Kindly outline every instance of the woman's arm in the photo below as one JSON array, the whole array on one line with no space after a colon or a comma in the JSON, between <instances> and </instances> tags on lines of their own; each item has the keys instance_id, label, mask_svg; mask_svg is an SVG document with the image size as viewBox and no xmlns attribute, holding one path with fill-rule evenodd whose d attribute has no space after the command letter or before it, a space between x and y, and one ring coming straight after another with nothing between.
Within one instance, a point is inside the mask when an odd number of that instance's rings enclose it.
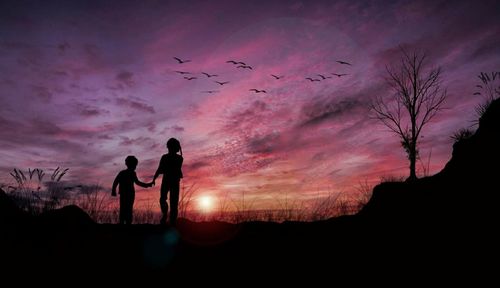
<instances>
[{"instance_id":1,"label":"woman's arm","mask_svg":"<svg viewBox=\"0 0 500 288\"><path fill-rule=\"evenodd\" d=\"M163 174L162 169L164 165L163 164L164 158L162 155L162 159L161 157L159 164L152 181L154 183L157 177L161 174Z\"/></svg>"},{"instance_id":2,"label":"woman's arm","mask_svg":"<svg viewBox=\"0 0 500 288\"><path fill-rule=\"evenodd\" d=\"M183 162L183 158L181 155L179 168L180 174L180 178L183 178L182 166Z\"/></svg>"}]
</instances>

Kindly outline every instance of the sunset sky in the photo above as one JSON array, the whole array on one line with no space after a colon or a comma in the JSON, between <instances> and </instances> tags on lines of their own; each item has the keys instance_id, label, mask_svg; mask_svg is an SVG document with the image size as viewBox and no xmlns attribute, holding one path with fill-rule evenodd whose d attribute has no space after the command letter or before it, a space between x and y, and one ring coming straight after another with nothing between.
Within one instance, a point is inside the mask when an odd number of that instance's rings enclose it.
<instances>
[{"instance_id":1,"label":"sunset sky","mask_svg":"<svg viewBox=\"0 0 500 288\"><path fill-rule=\"evenodd\" d=\"M228 196L237 200L244 193L257 209L269 207L284 197L304 201L330 193L353 193L360 182L376 183L384 176L406 176L408 172L406 156L397 138L370 116L368 105L373 98L392 95L384 80L386 65L396 64L399 58L398 45L427 52L430 66L442 66L444 86L449 90L445 108L423 131L420 152L424 162L430 157L431 173L439 171L451 156L454 130L473 125L475 106L483 99L474 94L479 72L500 71L500 3L496 1L0 1L0 183L12 183L8 172L15 168L43 168L49 170L59 166L70 169L65 180L71 183L98 184L109 190L115 175L124 167L125 156L132 154L139 159L138 174L143 181L150 181L169 137L179 138L183 148L185 184L196 184L198 195ZM140 200L158 200L158 185L151 189L138 191ZM305 77L320 79L317 73L332 77L332 73L346 73L350 75L312 82ZM254 69L238 68L226 60L244 61ZM197 79L187 80L175 70L191 72ZM192 60L180 65L173 57ZM337 60L349 61L353 66L338 64ZM262 89L268 93L253 93L251 88ZM230 81L222 87L213 81ZM219 75L209 79L202 72ZM277 81L271 74L285 76Z\"/></svg>"}]
</instances>

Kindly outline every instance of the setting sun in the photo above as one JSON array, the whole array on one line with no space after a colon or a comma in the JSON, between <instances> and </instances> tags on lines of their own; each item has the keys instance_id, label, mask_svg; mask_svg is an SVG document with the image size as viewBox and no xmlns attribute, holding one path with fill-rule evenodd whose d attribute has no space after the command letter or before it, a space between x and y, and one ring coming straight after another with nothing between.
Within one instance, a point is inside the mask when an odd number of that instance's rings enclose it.
<instances>
[{"instance_id":1,"label":"setting sun","mask_svg":"<svg viewBox=\"0 0 500 288\"><path fill-rule=\"evenodd\" d=\"M209 212L213 210L214 206L214 200L212 196L204 195L206 196L201 196L198 200L199 207L201 211L205 212Z\"/></svg>"}]
</instances>

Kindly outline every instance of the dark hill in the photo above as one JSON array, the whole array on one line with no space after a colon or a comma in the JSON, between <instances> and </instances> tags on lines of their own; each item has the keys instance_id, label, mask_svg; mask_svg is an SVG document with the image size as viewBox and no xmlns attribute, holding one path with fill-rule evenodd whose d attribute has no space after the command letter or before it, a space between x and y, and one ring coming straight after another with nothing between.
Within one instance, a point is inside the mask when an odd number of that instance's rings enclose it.
<instances>
[{"instance_id":1,"label":"dark hill","mask_svg":"<svg viewBox=\"0 0 500 288\"><path fill-rule=\"evenodd\" d=\"M17 224L21 221L28 216L15 204L15 203L0 187L0 227L8 225L12 225Z\"/></svg>"},{"instance_id":2,"label":"dark hill","mask_svg":"<svg viewBox=\"0 0 500 288\"><path fill-rule=\"evenodd\" d=\"M77 206L73 205L69 205L71 206L66 206L59 209L48 211L40 215L37 219L41 225L55 225L59 227L77 227L94 225L95 223L90 217L87 213Z\"/></svg>"},{"instance_id":3,"label":"dark hill","mask_svg":"<svg viewBox=\"0 0 500 288\"><path fill-rule=\"evenodd\" d=\"M412 182L396 183L382 183L374 188L372 198L356 217L372 231L383 235L374 243L387 250L390 257L400 252L407 255L413 255L409 251L414 250L418 254L402 259L401 263L413 267L412 262L419 261L426 267L436 271L440 269L454 272L450 279L474 277L482 280L495 278L496 273L488 263L497 259L498 239L496 229L499 223L498 193L500 193L499 185L500 143L500 99L494 100L479 121L479 127L470 138L460 140L454 144L452 157L443 170L435 175ZM385 245L391 238L404 239L402 243L394 245ZM422 276L430 275L428 270Z\"/></svg>"},{"instance_id":4,"label":"dark hill","mask_svg":"<svg viewBox=\"0 0 500 288\"><path fill-rule=\"evenodd\" d=\"M383 183L375 187L370 201L359 214L361 217L376 218L383 217L387 219L398 220L405 220L412 219L419 221L426 219L431 222L438 221L442 219L480 220L481 222L490 221L498 219L497 194L500 193L499 184L500 146L500 99L494 100L479 121L479 126L475 133L469 138L463 139L454 144L452 157L442 171L433 176L420 179L414 182L396 183Z\"/></svg>"}]
</instances>

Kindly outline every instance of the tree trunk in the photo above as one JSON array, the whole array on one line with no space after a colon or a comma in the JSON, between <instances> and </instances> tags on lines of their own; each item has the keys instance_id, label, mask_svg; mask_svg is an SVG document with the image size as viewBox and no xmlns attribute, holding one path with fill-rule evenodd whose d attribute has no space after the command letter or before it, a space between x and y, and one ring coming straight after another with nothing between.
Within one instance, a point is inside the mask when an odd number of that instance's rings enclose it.
<instances>
[{"instance_id":1,"label":"tree trunk","mask_svg":"<svg viewBox=\"0 0 500 288\"><path fill-rule=\"evenodd\" d=\"M410 146L409 154L410 166L410 175L406 181L413 181L417 179L416 172L416 157L417 159L416 150L416 146L413 142Z\"/></svg>"},{"instance_id":2,"label":"tree trunk","mask_svg":"<svg viewBox=\"0 0 500 288\"><path fill-rule=\"evenodd\" d=\"M417 88L414 85L413 98L413 102L411 106L410 112L411 118L411 126L412 124L411 130L410 157L410 175L407 181L413 181L417 179L416 172L417 145L418 138L416 134L417 124L416 126L417 116L417 112L415 111L416 103ZM414 75L415 79L413 80L415 84L417 80L417 75Z\"/></svg>"}]
</instances>

